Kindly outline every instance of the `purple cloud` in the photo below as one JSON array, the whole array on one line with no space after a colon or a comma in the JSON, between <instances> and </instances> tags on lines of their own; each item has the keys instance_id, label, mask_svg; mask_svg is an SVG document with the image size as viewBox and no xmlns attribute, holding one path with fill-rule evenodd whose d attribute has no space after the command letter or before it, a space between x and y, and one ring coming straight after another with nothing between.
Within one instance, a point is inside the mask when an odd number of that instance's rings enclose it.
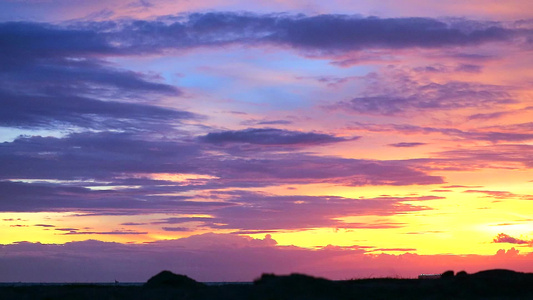
<instances>
[{"instance_id":1,"label":"purple cloud","mask_svg":"<svg viewBox=\"0 0 533 300\"><path fill-rule=\"evenodd\" d=\"M178 123L182 120L198 118L198 116L188 112L169 109L148 105L133 103L123 103L112 101L105 101L75 96L63 96L59 95L47 96L32 96L3 93L0 90L0 102L4 108L0 113L0 125L5 126L27 128L54 128L63 125L75 126L98 129L118 129L127 128L141 130L155 130L162 127L167 128L169 123Z\"/></svg>"},{"instance_id":2,"label":"purple cloud","mask_svg":"<svg viewBox=\"0 0 533 300\"><path fill-rule=\"evenodd\" d=\"M161 228L165 231L180 232L188 232L192 231L191 228L185 227L163 227Z\"/></svg>"},{"instance_id":3,"label":"purple cloud","mask_svg":"<svg viewBox=\"0 0 533 300\"><path fill-rule=\"evenodd\" d=\"M208 212L209 207L232 205L218 202L203 201L188 202L189 197L181 196L162 196L152 195L147 191L136 191L136 189L112 190L92 190L82 187L72 187L55 184L35 184L15 182L0 182L0 189L2 193L0 197L0 211L22 212L49 211L70 211L68 210L95 212L106 211L112 211L116 214L141 213L161 211L174 211L194 213Z\"/></svg>"},{"instance_id":4,"label":"purple cloud","mask_svg":"<svg viewBox=\"0 0 533 300\"><path fill-rule=\"evenodd\" d=\"M513 112L507 111L499 111L501 112L486 113L482 113L471 115L467 118L470 120L487 120L496 119L509 114Z\"/></svg>"},{"instance_id":5,"label":"purple cloud","mask_svg":"<svg viewBox=\"0 0 533 300\"><path fill-rule=\"evenodd\" d=\"M507 41L518 34L528 34L523 31L504 28L501 24L496 23L486 24L474 21L450 24L435 19L425 18L381 18L371 17L365 18L346 15L323 15L313 16L278 14L259 15L251 13L214 12L190 14L186 16L161 18L160 21L137 21L118 23L113 23L106 28L110 31L106 36L111 41L120 42L119 50L141 52L159 50L163 48L181 48L235 44L257 44L266 43L292 47L304 50L316 50L325 52L357 50L365 48L387 48L391 49L414 47L432 48L439 47L474 45L494 41Z\"/></svg>"},{"instance_id":6,"label":"purple cloud","mask_svg":"<svg viewBox=\"0 0 533 300\"><path fill-rule=\"evenodd\" d=\"M175 240L168 240L142 244L124 244L91 240L67 243L62 245L21 242L2 246L0 265L5 269L13 272L0 272L0 282L112 282L116 280L123 282L144 282L149 278L163 270L170 270L176 273L183 274L200 281L250 281L264 273L285 274L295 272L335 279L401 276L405 278L414 278L419 274L426 272L437 273L447 269L463 269L471 273L485 269L506 267L518 271L528 272L533 266L533 254L517 255L516 249L502 250L495 255L469 255L465 256L445 255L421 255L405 253L415 251L411 248L397 247L377 247L370 245L355 245L346 247L330 246L314 249L307 249L294 246L279 246L271 236L267 235L262 239L258 239L230 234L225 235L208 233ZM375 252L402 252L397 254L376 254Z\"/></svg>"},{"instance_id":7,"label":"purple cloud","mask_svg":"<svg viewBox=\"0 0 533 300\"><path fill-rule=\"evenodd\" d=\"M93 231L86 231L70 230L67 232L63 234L68 235L144 235L149 233L147 232L143 232L131 230L123 230L103 231L97 231L99 232Z\"/></svg>"},{"instance_id":8,"label":"purple cloud","mask_svg":"<svg viewBox=\"0 0 533 300\"><path fill-rule=\"evenodd\" d=\"M493 239L493 243L505 243L518 244L522 245L523 244L528 244L533 245L533 241L528 241L520 239L515 238L504 233L500 233Z\"/></svg>"},{"instance_id":9,"label":"purple cloud","mask_svg":"<svg viewBox=\"0 0 533 300\"><path fill-rule=\"evenodd\" d=\"M509 168L513 167L517 169L521 167L529 168L533 167L533 160L530 154L533 152L533 146L525 144L511 144L507 145L497 145L477 147L466 149L458 149L440 152L438 154L440 158L435 160L436 163L440 163L444 165L448 164L452 164L456 166L460 164L463 168L468 169L482 168L489 167L494 164L504 163L508 163L507 167ZM517 163L515 164L508 164L510 163Z\"/></svg>"},{"instance_id":10,"label":"purple cloud","mask_svg":"<svg viewBox=\"0 0 533 300\"><path fill-rule=\"evenodd\" d=\"M482 68L483 67L479 65L467 64L461 64L455 68L455 71L462 72L473 73L477 73L481 72Z\"/></svg>"},{"instance_id":11,"label":"purple cloud","mask_svg":"<svg viewBox=\"0 0 533 300\"><path fill-rule=\"evenodd\" d=\"M361 137L353 137L349 139L335 137L331 135L311 132L301 132L277 129L273 128L251 128L243 130L233 131L212 132L200 137L200 140L208 143L217 144L242 143L263 145L272 146L286 146L288 145L293 146L308 145L325 144L345 141L357 139Z\"/></svg>"},{"instance_id":12,"label":"purple cloud","mask_svg":"<svg viewBox=\"0 0 533 300\"><path fill-rule=\"evenodd\" d=\"M447 22L429 18L392 18L362 17L346 15L322 15L314 16L279 14L265 14L222 12L213 12L163 17L153 21L137 20L77 23L67 27L46 24L13 22L0 24L0 35L6 45L3 49L4 54L11 54L23 55L34 52L40 52L44 55L76 56L134 54L160 51L171 48L184 48L238 44L257 45L266 43L276 45L293 47L298 49L328 52L358 50L368 48L384 48L393 49L413 47L431 48L440 47L476 45L487 42L508 41L518 35L527 35L531 33L524 29L505 28L502 24L473 21L465 22ZM19 53L19 49L26 49L24 53Z\"/></svg>"},{"instance_id":13,"label":"purple cloud","mask_svg":"<svg viewBox=\"0 0 533 300\"><path fill-rule=\"evenodd\" d=\"M373 223L342 222L336 219L342 217L364 215L380 215L385 216L431 209L425 206L408 204L403 202L442 199L442 197L431 196L411 197L388 197L361 199L355 199L332 196L281 196L241 191L232 191L212 194L216 196L224 196L226 202L232 203L233 205L210 211L212 218L168 218L154 223L157 224L179 224L189 222L200 222L202 227L231 229L243 231L288 230L298 230L322 227L353 228L359 228L378 229L403 227L402 223L379 222Z\"/></svg>"},{"instance_id":14,"label":"purple cloud","mask_svg":"<svg viewBox=\"0 0 533 300\"><path fill-rule=\"evenodd\" d=\"M283 154L267 151L260 147L253 152L236 148L216 148L230 152L219 155L204 155L205 151L212 151L212 145L200 142L175 140L145 140L142 135L103 132L72 134L64 138L22 137L12 142L0 144L0 162L3 166L0 178L6 180L15 178L26 179L47 179L112 181L114 185L145 185L148 190L134 190L140 192L154 193L158 190L168 193L203 188L219 188L235 186L264 186L288 183L328 182L355 186L376 184L385 185L434 184L443 183L442 177L430 175L410 167L410 162L361 160L330 157L323 157L300 153ZM174 187L156 187L166 182L136 176L148 173L188 173L214 176L217 180L208 180L200 185L174 185ZM303 134L292 132L285 136L286 131L273 131L282 135L267 135L272 143L307 142L312 139L327 140L336 139L327 135ZM256 134L245 135L246 140L261 143ZM82 183L72 185L84 187L92 185Z\"/></svg>"},{"instance_id":15,"label":"purple cloud","mask_svg":"<svg viewBox=\"0 0 533 300\"><path fill-rule=\"evenodd\" d=\"M531 128L533 123L515 124L508 126L493 126L489 128L483 128L476 130L466 131L455 128L426 127L408 124L375 124L353 123L351 129L363 130L373 132L388 132L392 131L403 134L441 134L456 138L466 139L467 140L476 140L489 141L493 143L496 143L504 141L511 142L516 142L527 141L533 139L533 131ZM519 130L521 132L515 132Z\"/></svg>"},{"instance_id":16,"label":"purple cloud","mask_svg":"<svg viewBox=\"0 0 533 300\"><path fill-rule=\"evenodd\" d=\"M392 116L414 111L449 110L468 108L492 108L496 106L503 106L518 102L510 97L508 88L500 86L454 81L443 83L431 83L423 84L416 82L409 76L405 74L396 75L392 82L374 74L372 74L363 79L368 81L369 88L360 95L349 100L340 101L325 108L363 114Z\"/></svg>"},{"instance_id":17,"label":"purple cloud","mask_svg":"<svg viewBox=\"0 0 533 300\"><path fill-rule=\"evenodd\" d=\"M268 121L259 121L255 124L260 125L288 125L293 123L292 121L284 120L272 120Z\"/></svg>"},{"instance_id":18,"label":"purple cloud","mask_svg":"<svg viewBox=\"0 0 533 300\"><path fill-rule=\"evenodd\" d=\"M399 143L390 144L387 146L395 147L406 148L422 146L427 144L428 143L412 142L403 142Z\"/></svg>"}]
</instances>

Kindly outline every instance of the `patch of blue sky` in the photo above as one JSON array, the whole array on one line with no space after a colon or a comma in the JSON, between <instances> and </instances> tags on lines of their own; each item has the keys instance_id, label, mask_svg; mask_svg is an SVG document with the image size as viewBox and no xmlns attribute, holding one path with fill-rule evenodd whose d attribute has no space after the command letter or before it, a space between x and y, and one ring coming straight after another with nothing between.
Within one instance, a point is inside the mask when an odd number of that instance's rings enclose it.
<instances>
[{"instance_id":1,"label":"patch of blue sky","mask_svg":"<svg viewBox=\"0 0 533 300\"><path fill-rule=\"evenodd\" d=\"M247 111L260 113L266 111L286 111L306 107L310 105L309 99L300 93L295 93L288 90L277 87L258 87L253 89L237 91L228 96L241 103L243 102L253 104L247 107Z\"/></svg>"},{"instance_id":2,"label":"patch of blue sky","mask_svg":"<svg viewBox=\"0 0 533 300\"><path fill-rule=\"evenodd\" d=\"M0 127L0 143L7 142L11 142L21 136L32 136L53 137L60 138L65 136L71 133L64 130L44 129L25 129L10 127Z\"/></svg>"},{"instance_id":3,"label":"patch of blue sky","mask_svg":"<svg viewBox=\"0 0 533 300\"><path fill-rule=\"evenodd\" d=\"M289 50L283 50L270 47L266 49L255 47L226 47L224 48L199 49L182 53L176 53L171 56L154 56L147 58L115 58L111 60L124 68L148 74L153 73L159 75L164 83L173 85L187 92L206 94L219 99L230 99L242 104L247 103L252 105L241 108L247 111L264 110L288 110L314 106L317 95L332 92L327 89L326 83L318 83L319 78L329 78L340 79L348 77L363 76L376 69L371 65L361 65L349 67L341 67L331 64L330 60L321 58L309 59ZM337 92L342 93L341 88Z\"/></svg>"},{"instance_id":4,"label":"patch of blue sky","mask_svg":"<svg viewBox=\"0 0 533 300\"><path fill-rule=\"evenodd\" d=\"M341 67L331 64L329 59L325 58L310 59L291 51L272 48L264 49L256 47L227 47L222 49L218 47L210 49L201 49L164 56L154 56L145 58L133 57L124 57L114 58L110 60L129 69L142 72L155 72L161 75L167 84L181 84L186 87L186 84L198 85L198 76L204 76L212 69L218 69L217 66L226 66L234 64L252 69L259 69L282 72L287 72L299 76L335 76L339 77L354 76L362 76L374 70L374 65L361 65L349 67ZM182 79L193 75L197 76L195 80L187 81ZM227 78L229 74L220 74ZM248 71L243 68L243 72Z\"/></svg>"}]
</instances>

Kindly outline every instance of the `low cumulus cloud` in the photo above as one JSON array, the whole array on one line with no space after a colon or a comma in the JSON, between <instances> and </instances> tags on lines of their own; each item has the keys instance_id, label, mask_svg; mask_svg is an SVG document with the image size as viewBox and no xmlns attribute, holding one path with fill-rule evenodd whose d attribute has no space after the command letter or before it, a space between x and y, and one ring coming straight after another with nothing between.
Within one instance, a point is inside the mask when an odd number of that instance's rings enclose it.
<instances>
[{"instance_id":1,"label":"low cumulus cloud","mask_svg":"<svg viewBox=\"0 0 533 300\"><path fill-rule=\"evenodd\" d=\"M265 272L281 274L296 272L336 279L401 276L402 277L414 277L422 273L440 273L447 269L464 270L470 273L489 268L511 268L517 271L528 271L533 267L531 254L521 255L516 249L501 250L495 255L468 255L464 256L446 255L419 255L408 253L414 249L400 247L384 248L367 245L355 245L348 247L329 246L318 249L309 249L292 246L279 246L271 236L267 235L262 239L256 239L235 235L209 233L175 240L168 240L142 244L124 244L91 240L67 243L63 245L22 242L0 246L3 254L0 258L0 264L5 272L0 273L0 282L112 282L116 280L123 282L143 282L162 270L170 270L176 273L187 275L199 281L251 281ZM379 254L384 251L398 254Z\"/></svg>"}]
</instances>

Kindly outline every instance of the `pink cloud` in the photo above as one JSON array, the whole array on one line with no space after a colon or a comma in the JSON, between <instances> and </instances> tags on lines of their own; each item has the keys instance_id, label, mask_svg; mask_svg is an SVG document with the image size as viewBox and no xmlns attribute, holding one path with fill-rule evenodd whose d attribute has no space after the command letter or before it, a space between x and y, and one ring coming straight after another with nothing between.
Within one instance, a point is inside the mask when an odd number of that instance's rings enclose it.
<instances>
[{"instance_id":1,"label":"pink cloud","mask_svg":"<svg viewBox=\"0 0 533 300\"><path fill-rule=\"evenodd\" d=\"M438 273L451 269L456 271L465 270L470 273L493 268L503 268L521 271L533 271L533 254L520 254L517 249L501 250L492 256L472 255L463 256L455 255L420 255L400 252L409 252L414 250L401 248L381 249L357 246L345 247L330 246L319 249L307 249L294 246L280 246L268 235L263 239L211 233L187 238L143 244L124 244L104 242L92 240L68 243L63 245L32 243L25 242L0 246L3 254L0 258L0 281L51 282L111 282L115 279L120 281L143 282L153 275L164 269L187 275L199 281L250 281L260 276L263 272L282 274L297 272L334 279L362 278L391 276L398 277L415 277L421 273ZM377 251L395 251L400 254L371 254Z\"/></svg>"}]
</instances>

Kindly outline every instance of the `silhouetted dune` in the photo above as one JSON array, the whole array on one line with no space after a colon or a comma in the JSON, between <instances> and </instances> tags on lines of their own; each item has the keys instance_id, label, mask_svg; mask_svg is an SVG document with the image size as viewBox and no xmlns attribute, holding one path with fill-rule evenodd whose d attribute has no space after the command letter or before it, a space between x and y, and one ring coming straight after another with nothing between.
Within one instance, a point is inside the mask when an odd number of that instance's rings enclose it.
<instances>
[{"instance_id":1,"label":"silhouetted dune","mask_svg":"<svg viewBox=\"0 0 533 300\"><path fill-rule=\"evenodd\" d=\"M522 273L509 270L488 270L471 274L461 271L456 274L452 271L443 272L439 279L403 279L383 278L337 281L300 274L280 275L264 274L251 284L225 284L213 286L198 282L184 275L175 274L169 271L163 271L149 279L143 286L119 286L111 284L106 286L86 284L55 286L38 285L34 286L0 286L0 300L24 300L28 299L67 300L73 299L80 300L92 299L107 300L118 300L122 299L135 300L155 299L164 300L178 299L201 300L290 300L382 299L408 300L459 299L513 299L520 300L533 299L533 273Z\"/></svg>"},{"instance_id":2,"label":"silhouetted dune","mask_svg":"<svg viewBox=\"0 0 533 300\"><path fill-rule=\"evenodd\" d=\"M198 288L205 287L205 285L192 279L185 275L175 274L169 271L165 270L150 278L144 285L144 287L152 288L156 287L159 288L163 287L182 288Z\"/></svg>"}]
</instances>

